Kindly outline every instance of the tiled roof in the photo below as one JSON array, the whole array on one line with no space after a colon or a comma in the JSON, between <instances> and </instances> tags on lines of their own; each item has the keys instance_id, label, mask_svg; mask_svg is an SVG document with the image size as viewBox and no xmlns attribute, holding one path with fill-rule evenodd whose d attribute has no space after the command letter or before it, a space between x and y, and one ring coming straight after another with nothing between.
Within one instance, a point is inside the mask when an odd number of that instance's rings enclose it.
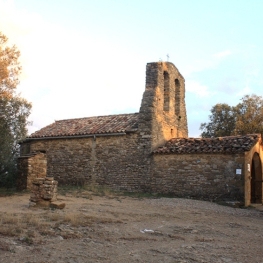
<instances>
[{"instance_id":1,"label":"tiled roof","mask_svg":"<svg viewBox=\"0 0 263 263\"><path fill-rule=\"evenodd\" d=\"M131 132L136 131L138 126L138 112L133 114L125 114L115 115L101 116L81 118L73 119L69 119L56 121L50 125L43 128L27 137L28 138L37 138L69 136L77 136L99 134L105 134L116 133Z\"/></svg>"},{"instance_id":2,"label":"tiled roof","mask_svg":"<svg viewBox=\"0 0 263 263\"><path fill-rule=\"evenodd\" d=\"M181 154L206 153L238 153L242 152L249 151L261 137L261 134L250 134L252 135L238 136L233 136L213 138L174 138L170 140L162 147L160 147L152 153L167 154L174 154L172 153Z\"/></svg>"}]
</instances>

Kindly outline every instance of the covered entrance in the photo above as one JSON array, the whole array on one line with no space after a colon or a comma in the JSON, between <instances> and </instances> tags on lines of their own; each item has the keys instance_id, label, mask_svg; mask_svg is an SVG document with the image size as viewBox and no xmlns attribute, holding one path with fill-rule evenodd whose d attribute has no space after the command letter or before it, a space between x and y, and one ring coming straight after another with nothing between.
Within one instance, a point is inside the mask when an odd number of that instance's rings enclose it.
<instances>
[{"instance_id":1,"label":"covered entrance","mask_svg":"<svg viewBox=\"0 0 263 263\"><path fill-rule=\"evenodd\" d=\"M262 167L260 157L258 153L254 153L252 161L251 174L251 203L262 203L263 199L262 201Z\"/></svg>"}]
</instances>

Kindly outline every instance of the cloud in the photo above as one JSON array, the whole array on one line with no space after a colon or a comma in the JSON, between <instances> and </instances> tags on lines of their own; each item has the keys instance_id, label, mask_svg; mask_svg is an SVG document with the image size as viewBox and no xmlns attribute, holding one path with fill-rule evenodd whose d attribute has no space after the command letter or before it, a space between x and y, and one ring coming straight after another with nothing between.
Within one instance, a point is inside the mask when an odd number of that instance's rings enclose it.
<instances>
[{"instance_id":1,"label":"cloud","mask_svg":"<svg viewBox=\"0 0 263 263\"><path fill-rule=\"evenodd\" d=\"M186 91L194 94L198 97L204 98L213 95L213 92L209 91L209 88L207 86L203 85L198 82L191 80L186 80Z\"/></svg>"},{"instance_id":2,"label":"cloud","mask_svg":"<svg viewBox=\"0 0 263 263\"><path fill-rule=\"evenodd\" d=\"M224 50L213 54L211 54L194 61L184 70L185 74L186 77L191 75L191 74L199 72L206 71L210 69L214 69L218 67L225 59L234 54L232 51L228 50Z\"/></svg>"},{"instance_id":3,"label":"cloud","mask_svg":"<svg viewBox=\"0 0 263 263\"><path fill-rule=\"evenodd\" d=\"M231 55L233 53L229 50L224 50L226 51L223 51L213 54L213 57L217 59L222 59L226 57Z\"/></svg>"}]
</instances>

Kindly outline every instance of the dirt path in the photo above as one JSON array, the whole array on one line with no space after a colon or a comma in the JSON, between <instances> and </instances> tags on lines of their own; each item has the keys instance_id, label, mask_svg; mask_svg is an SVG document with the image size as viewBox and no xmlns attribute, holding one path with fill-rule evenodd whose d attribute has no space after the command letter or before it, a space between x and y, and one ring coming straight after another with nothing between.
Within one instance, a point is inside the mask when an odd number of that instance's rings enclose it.
<instances>
[{"instance_id":1,"label":"dirt path","mask_svg":"<svg viewBox=\"0 0 263 263\"><path fill-rule=\"evenodd\" d=\"M37 209L28 208L29 195L20 195L22 196L0 197L0 262L13 263L20 262L56 263L113 262L117 263L132 262L147 262L151 263L158 262L213 262L217 263L224 262L263 262L263 212L259 210L234 208L219 205L212 203L192 200L163 198L157 199L139 199L128 197L106 197L92 196L92 199L80 197L64 196L59 199L67 204L63 210Z\"/></svg>"}]
</instances>

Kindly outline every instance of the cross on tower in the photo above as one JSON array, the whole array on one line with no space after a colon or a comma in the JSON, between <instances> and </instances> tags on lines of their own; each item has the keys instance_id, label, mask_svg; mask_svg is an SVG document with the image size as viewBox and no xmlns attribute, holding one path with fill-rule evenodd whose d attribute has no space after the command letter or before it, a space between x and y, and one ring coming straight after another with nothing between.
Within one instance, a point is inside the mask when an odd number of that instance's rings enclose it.
<instances>
[{"instance_id":1,"label":"cross on tower","mask_svg":"<svg viewBox=\"0 0 263 263\"><path fill-rule=\"evenodd\" d=\"M167 61L169 61L169 54L167 54Z\"/></svg>"}]
</instances>

